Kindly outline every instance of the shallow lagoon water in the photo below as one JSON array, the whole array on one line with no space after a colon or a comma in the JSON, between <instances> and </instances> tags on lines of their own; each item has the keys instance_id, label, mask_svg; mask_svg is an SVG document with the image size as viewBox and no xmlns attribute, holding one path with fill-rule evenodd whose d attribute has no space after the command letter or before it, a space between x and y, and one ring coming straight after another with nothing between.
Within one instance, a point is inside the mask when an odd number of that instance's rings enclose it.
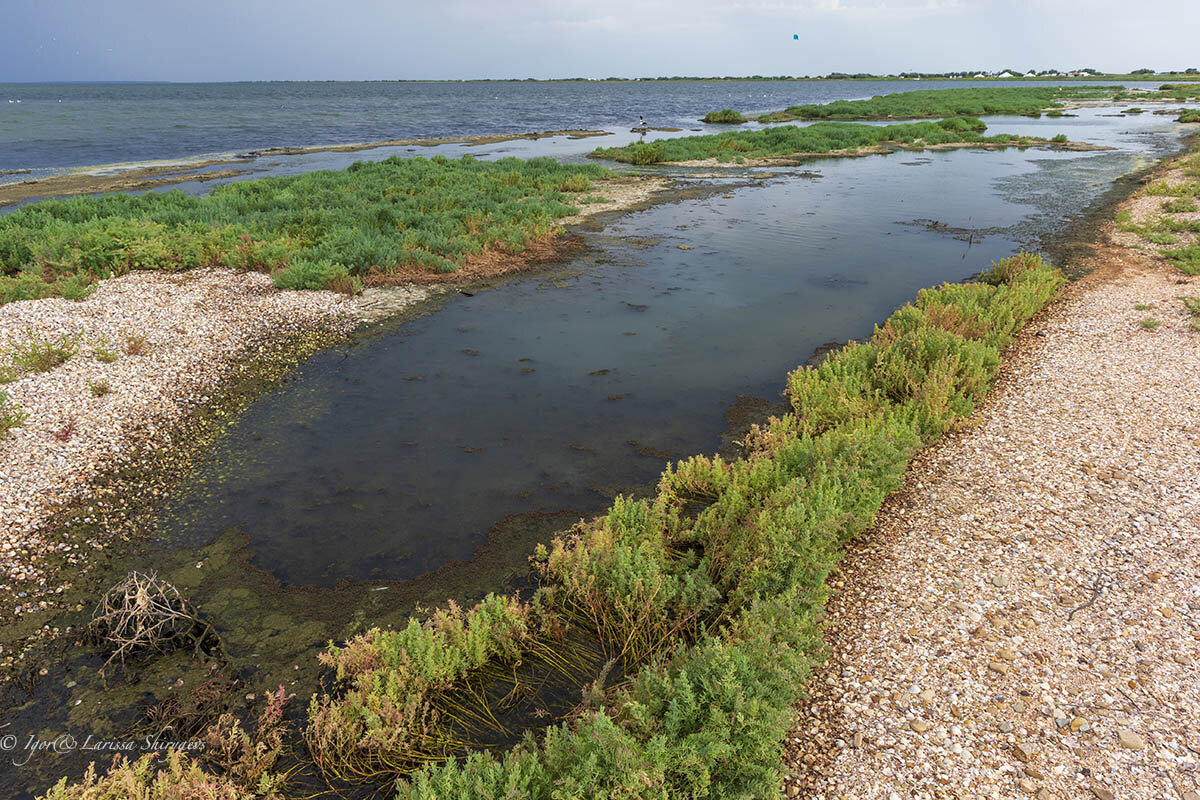
<instances>
[{"instance_id":1,"label":"shallow lagoon water","mask_svg":"<svg viewBox=\"0 0 1200 800\"><path fill-rule=\"evenodd\" d=\"M875 324L925 286L966 278L994 261L1059 231L1119 177L1171 145L1176 127L1165 119L1112 119L1089 113L1068 123L1117 151L1086 153L957 150L814 162L804 170L774 170L773 177L708 196L660 205L626 216L590 239L588 252L555 270L504 281L472 296L451 295L429 314L308 360L284 387L260 399L237 422L163 514L158 534L168 547L199 547L232 528L247 535L254 564L288 585L331 586L343 580L407 580L472 557L496 523L515 514L570 511L584 517L604 509L615 492L652 483L668 459L717 449L724 415L739 393L778 399L784 376L823 343L868 336ZM1067 120L1005 121L998 129L1039 134L1065 129ZM536 142L516 146L526 156Z\"/></svg>"}]
</instances>

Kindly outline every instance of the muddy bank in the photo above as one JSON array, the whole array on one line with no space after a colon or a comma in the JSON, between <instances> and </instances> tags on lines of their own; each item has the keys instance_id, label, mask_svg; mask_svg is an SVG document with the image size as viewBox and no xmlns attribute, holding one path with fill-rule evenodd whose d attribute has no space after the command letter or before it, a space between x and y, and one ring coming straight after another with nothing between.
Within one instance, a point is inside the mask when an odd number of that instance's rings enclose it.
<instances>
[{"instance_id":1,"label":"muddy bank","mask_svg":"<svg viewBox=\"0 0 1200 800\"><path fill-rule=\"evenodd\" d=\"M255 170L212 170L211 167L244 163L234 160L215 160L189 164L148 167L128 170L106 175L99 175L77 172L35 180L0 184L0 207L33 198L141 191L188 182L202 182L251 175ZM28 172L18 170L13 173Z\"/></svg>"},{"instance_id":2,"label":"muddy bank","mask_svg":"<svg viewBox=\"0 0 1200 800\"><path fill-rule=\"evenodd\" d=\"M433 146L458 143L470 146L485 145L518 140L534 140L558 136L564 136L570 139L580 139L599 136L613 135L609 131L584 129L569 129L552 131L489 135L446 137L435 137L383 140L374 142L304 147L281 147L250 151L238 157L255 158L263 156L304 154L322 152L355 152L384 147L409 146Z\"/></svg>"}]
</instances>

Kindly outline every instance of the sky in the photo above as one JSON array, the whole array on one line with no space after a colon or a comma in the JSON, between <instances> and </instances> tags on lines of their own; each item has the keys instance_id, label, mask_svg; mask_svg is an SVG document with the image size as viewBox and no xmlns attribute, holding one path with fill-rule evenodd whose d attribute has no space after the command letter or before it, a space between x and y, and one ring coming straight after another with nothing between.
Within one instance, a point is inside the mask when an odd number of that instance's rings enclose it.
<instances>
[{"instance_id":1,"label":"sky","mask_svg":"<svg viewBox=\"0 0 1200 800\"><path fill-rule=\"evenodd\" d=\"M1097 69L1117 73L1145 67L1163 70L1200 67L1200 0L735 0L237 0L0 0L0 82L145 80L186 81L528 78L684 75L821 75L833 72L938 72L966 69Z\"/></svg>"}]
</instances>

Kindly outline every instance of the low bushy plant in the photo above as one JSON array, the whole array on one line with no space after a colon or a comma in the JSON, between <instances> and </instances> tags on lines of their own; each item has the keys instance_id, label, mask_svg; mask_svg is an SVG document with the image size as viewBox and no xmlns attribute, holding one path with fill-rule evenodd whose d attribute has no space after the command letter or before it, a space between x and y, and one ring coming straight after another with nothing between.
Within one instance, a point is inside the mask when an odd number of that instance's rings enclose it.
<instances>
[{"instance_id":1,"label":"low bushy plant","mask_svg":"<svg viewBox=\"0 0 1200 800\"><path fill-rule=\"evenodd\" d=\"M1200 244L1193 243L1185 247L1162 251L1162 255L1176 268L1187 275L1200 275Z\"/></svg>"},{"instance_id":2,"label":"low bushy plant","mask_svg":"<svg viewBox=\"0 0 1200 800\"><path fill-rule=\"evenodd\" d=\"M701 121L711 124L741 124L747 121L745 117L739 112L732 109L727 108L717 111L710 111L703 117Z\"/></svg>"},{"instance_id":3,"label":"low bushy plant","mask_svg":"<svg viewBox=\"0 0 1200 800\"><path fill-rule=\"evenodd\" d=\"M16 401L10 399L5 391L0 390L0 437L4 436L9 430L22 424L29 416Z\"/></svg>"}]
</instances>

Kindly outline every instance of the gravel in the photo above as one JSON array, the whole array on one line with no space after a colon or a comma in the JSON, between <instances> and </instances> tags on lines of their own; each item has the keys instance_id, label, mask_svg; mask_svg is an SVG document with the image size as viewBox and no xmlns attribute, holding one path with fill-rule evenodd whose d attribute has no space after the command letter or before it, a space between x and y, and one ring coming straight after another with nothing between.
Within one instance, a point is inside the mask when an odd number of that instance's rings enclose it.
<instances>
[{"instance_id":1,"label":"gravel","mask_svg":"<svg viewBox=\"0 0 1200 800\"><path fill-rule=\"evenodd\" d=\"M1136 251L1113 245L1099 249L1093 275L1065 289L1064 296L1026 330L1008 355L998 386L968 427L921 455L908 473L905 489L888 500L874 528L858 540L834 577L827 642L830 657L813 675L810 699L799 705L794 733L787 740L785 796L817 800L887 798L1188 798L1200 785L1200 340L1178 296L1200 294L1200 282ZM1136 304L1152 304L1160 327L1146 331Z\"/></svg>"}]
</instances>

